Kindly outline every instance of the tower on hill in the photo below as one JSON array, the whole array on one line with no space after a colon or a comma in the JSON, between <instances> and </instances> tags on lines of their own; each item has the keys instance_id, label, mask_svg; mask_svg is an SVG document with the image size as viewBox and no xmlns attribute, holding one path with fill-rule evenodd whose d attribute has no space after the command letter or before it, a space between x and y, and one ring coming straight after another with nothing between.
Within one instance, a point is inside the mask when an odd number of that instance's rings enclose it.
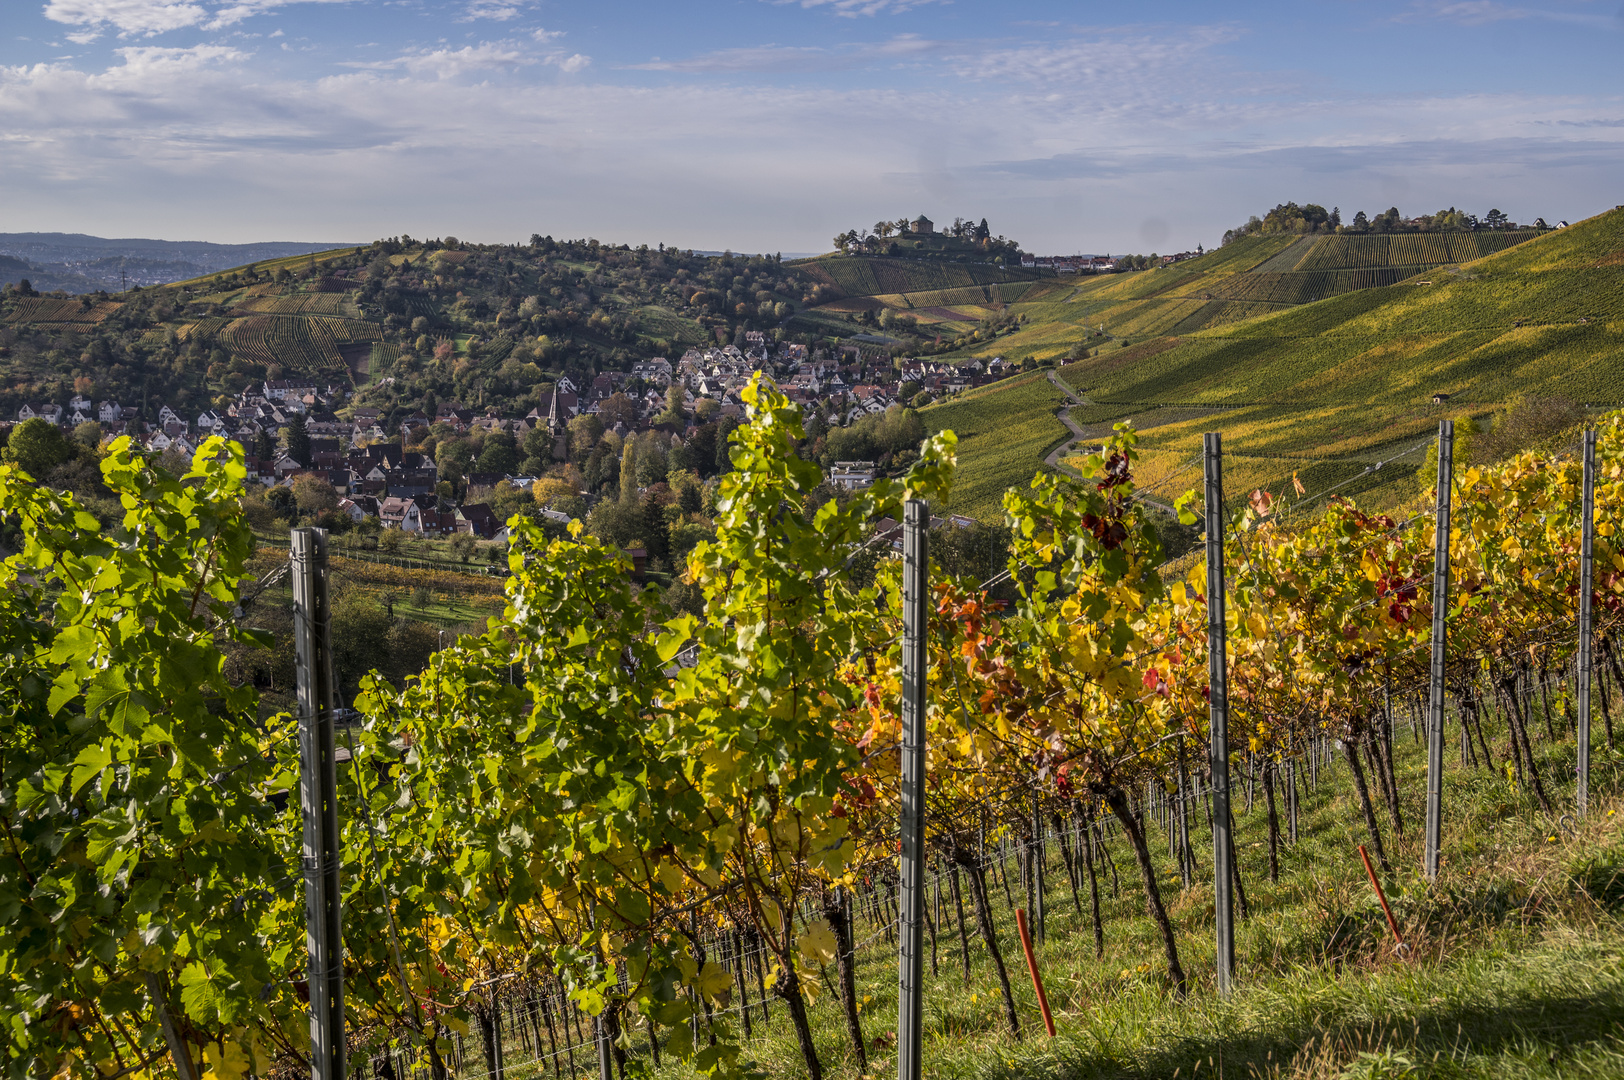
<instances>
[{"instance_id":1,"label":"tower on hill","mask_svg":"<svg viewBox=\"0 0 1624 1080\"><path fill-rule=\"evenodd\" d=\"M933 222L925 216L921 215L910 223L911 231L916 234L921 234L928 235L933 233L934 229Z\"/></svg>"}]
</instances>

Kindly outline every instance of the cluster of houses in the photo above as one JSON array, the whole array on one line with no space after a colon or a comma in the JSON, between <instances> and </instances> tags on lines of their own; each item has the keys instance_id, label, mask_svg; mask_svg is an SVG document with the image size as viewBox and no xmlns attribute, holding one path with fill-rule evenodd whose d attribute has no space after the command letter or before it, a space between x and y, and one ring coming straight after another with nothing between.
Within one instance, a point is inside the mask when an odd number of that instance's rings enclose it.
<instances>
[{"instance_id":1,"label":"cluster of houses","mask_svg":"<svg viewBox=\"0 0 1624 1080\"><path fill-rule=\"evenodd\" d=\"M905 362L899 371L885 351L857 343L812 353L802 344L772 346L763 334L751 331L741 346L690 349L675 363L662 357L635 362L629 372L602 372L582 387L566 376L524 417L503 417L494 409L477 412L457 402L439 403L432 416L420 411L398 419L401 443L388 442L381 411L356 405L342 418L335 411L349 394L346 387L296 380L268 380L245 391L225 410L208 409L189 419L162 405L155 420L141 420L140 409L76 396L67 404L23 404L16 415L19 422L38 418L67 429L90 420L100 424L104 438L128 434L153 451L191 455L210 436L220 435L243 446L249 480L268 486L292 486L301 476L315 476L334 487L339 511L358 523L375 516L384 527L428 535L468 533L489 539L501 527L486 503L455 505L439 495L440 469L431 456L409 450L415 429L443 426L458 434L508 432L520 443L542 426L553 436L554 459L564 459L565 429L574 416L597 415L622 436L651 427L668 407L669 388L679 387L684 411L691 417L743 417L741 392L756 372L766 371L804 412L822 414L830 424L848 425L924 390L939 397L1004 377L1015 369L1000 358L960 366L919 360ZM830 481L853 491L874 482L872 462L838 462ZM285 430L301 417L311 447L307 466L282 449ZM469 489L489 488L504 480L526 488L532 477L477 474L467 477Z\"/></svg>"}]
</instances>

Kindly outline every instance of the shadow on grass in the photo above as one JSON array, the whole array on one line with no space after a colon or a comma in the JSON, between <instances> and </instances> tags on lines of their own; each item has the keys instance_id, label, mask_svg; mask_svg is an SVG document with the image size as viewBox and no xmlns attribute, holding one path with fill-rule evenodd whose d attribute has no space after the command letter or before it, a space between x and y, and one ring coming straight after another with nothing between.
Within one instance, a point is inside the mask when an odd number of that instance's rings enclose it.
<instances>
[{"instance_id":1,"label":"shadow on grass","mask_svg":"<svg viewBox=\"0 0 1624 1080\"><path fill-rule=\"evenodd\" d=\"M1275 1016L1267 1033L1221 1032L1210 1036L1172 1035L1157 1048L1143 1048L1129 1060L1100 1044L1086 1045L1087 1036L1063 1033L1053 1046L1024 1048L1015 1060L994 1065L979 1074L1004 1080L1049 1080L1053 1078L1146 1080L1221 1074L1238 1077L1291 1075L1290 1064L1300 1051L1317 1043L1348 1047L1346 1056L1351 1058L1357 1049L1378 1046L1401 1051L1414 1062L1427 1062L1427 1076L1449 1076L1451 1063L1479 1056L1539 1056L1554 1064L1590 1047L1616 1049L1624 1045L1624 986L1614 983L1590 993L1530 996L1511 1004L1475 1005L1462 1003L1345 1021L1336 1016L1303 1016L1284 1024Z\"/></svg>"}]
</instances>

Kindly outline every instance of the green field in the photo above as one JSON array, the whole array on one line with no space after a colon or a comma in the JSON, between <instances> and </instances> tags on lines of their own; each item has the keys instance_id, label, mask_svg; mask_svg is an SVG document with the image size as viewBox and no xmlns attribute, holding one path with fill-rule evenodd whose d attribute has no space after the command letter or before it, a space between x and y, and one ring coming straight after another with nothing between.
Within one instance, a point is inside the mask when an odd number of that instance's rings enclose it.
<instances>
[{"instance_id":1,"label":"green field","mask_svg":"<svg viewBox=\"0 0 1624 1080\"><path fill-rule=\"evenodd\" d=\"M1010 486L1023 485L1031 479L1037 462L1068 433L1053 413L1066 399L1042 374L1034 374L971 392L921 410L921 416L930 432L952 429L959 438L959 468L955 479L951 510L990 522L1002 520L1002 495Z\"/></svg>"}]
</instances>

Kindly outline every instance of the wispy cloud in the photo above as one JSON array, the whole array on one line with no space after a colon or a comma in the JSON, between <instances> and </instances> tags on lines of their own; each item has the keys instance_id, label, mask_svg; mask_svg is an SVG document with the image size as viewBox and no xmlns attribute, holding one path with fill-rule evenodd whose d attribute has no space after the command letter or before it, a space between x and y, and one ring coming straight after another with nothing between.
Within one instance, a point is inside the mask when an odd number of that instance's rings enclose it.
<instances>
[{"instance_id":1,"label":"wispy cloud","mask_svg":"<svg viewBox=\"0 0 1624 1080\"><path fill-rule=\"evenodd\" d=\"M459 21L473 21L480 20L507 21L520 17L530 5L526 0L471 0L464 14Z\"/></svg>"},{"instance_id":2,"label":"wispy cloud","mask_svg":"<svg viewBox=\"0 0 1624 1080\"><path fill-rule=\"evenodd\" d=\"M417 76L427 76L442 80L455 78L469 73L515 68L537 63L541 60L516 42L485 42L456 49L443 48L412 51L387 60L342 62L340 66L373 71L403 70Z\"/></svg>"},{"instance_id":3,"label":"wispy cloud","mask_svg":"<svg viewBox=\"0 0 1624 1080\"><path fill-rule=\"evenodd\" d=\"M915 35L900 35L886 42L858 43L833 47L766 45L720 50L688 58L669 60L657 58L640 64L626 65L629 69L691 73L790 72L799 73L857 68L884 61L944 52L957 47L952 43L922 38Z\"/></svg>"},{"instance_id":4,"label":"wispy cloud","mask_svg":"<svg viewBox=\"0 0 1624 1080\"><path fill-rule=\"evenodd\" d=\"M1002 81L1015 80L1050 85L1101 80L1125 80L1140 74L1187 83L1189 66L1219 46L1238 40L1243 34L1237 27L1218 25L1154 31L1132 30L961 53L952 59L957 73L964 77Z\"/></svg>"},{"instance_id":5,"label":"wispy cloud","mask_svg":"<svg viewBox=\"0 0 1624 1080\"><path fill-rule=\"evenodd\" d=\"M915 8L940 3L951 3L951 0L770 0L777 5L796 4L805 9L825 9L838 16L852 18L882 14L899 14Z\"/></svg>"},{"instance_id":6,"label":"wispy cloud","mask_svg":"<svg viewBox=\"0 0 1624 1080\"><path fill-rule=\"evenodd\" d=\"M1401 22L1442 21L1468 26L1478 26L1510 21L1540 20L1599 28L1624 29L1624 9L1613 15L1569 8L1543 7L1528 7L1503 3L1498 0L1414 0L1410 10L1396 17Z\"/></svg>"},{"instance_id":7,"label":"wispy cloud","mask_svg":"<svg viewBox=\"0 0 1624 1080\"><path fill-rule=\"evenodd\" d=\"M338 66L365 71L398 71L439 80L449 80L468 75L540 65L556 67L568 74L575 74L590 65L592 58L580 53L570 54L560 48L539 52L519 41L503 40L454 49L447 47L410 51L389 59L374 61L344 61Z\"/></svg>"}]
</instances>

